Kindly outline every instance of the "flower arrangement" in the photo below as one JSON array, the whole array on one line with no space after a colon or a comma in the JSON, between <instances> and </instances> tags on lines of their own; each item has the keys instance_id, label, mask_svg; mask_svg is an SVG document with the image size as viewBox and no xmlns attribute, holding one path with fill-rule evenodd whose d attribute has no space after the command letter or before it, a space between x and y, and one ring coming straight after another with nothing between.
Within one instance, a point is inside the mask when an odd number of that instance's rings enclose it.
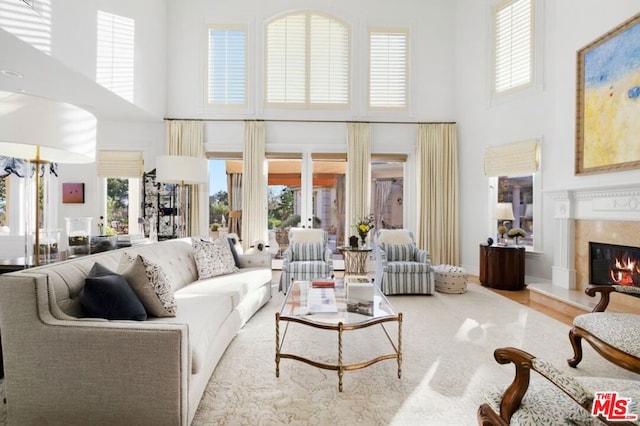
<instances>
[{"instance_id":1,"label":"flower arrangement","mask_svg":"<svg viewBox=\"0 0 640 426\"><path fill-rule=\"evenodd\" d=\"M374 218L372 214L363 218L356 222L356 229L361 240L362 245L365 245L366 239L369 233L374 226Z\"/></svg>"},{"instance_id":2,"label":"flower arrangement","mask_svg":"<svg viewBox=\"0 0 640 426\"><path fill-rule=\"evenodd\" d=\"M522 238L526 237L526 232L522 229L517 227L509 230L507 234L510 238L515 238L515 242L517 246L518 240L521 236Z\"/></svg>"}]
</instances>

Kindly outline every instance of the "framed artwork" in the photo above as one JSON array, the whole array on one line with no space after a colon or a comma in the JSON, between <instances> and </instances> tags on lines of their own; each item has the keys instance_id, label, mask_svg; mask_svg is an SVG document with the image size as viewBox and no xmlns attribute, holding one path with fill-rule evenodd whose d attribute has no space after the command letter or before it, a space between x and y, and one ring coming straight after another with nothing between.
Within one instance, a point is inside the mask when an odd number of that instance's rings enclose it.
<instances>
[{"instance_id":1,"label":"framed artwork","mask_svg":"<svg viewBox=\"0 0 640 426\"><path fill-rule=\"evenodd\" d=\"M84 203L84 183L62 183L62 203Z\"/></svg>"},{"instance_id":2,"label":"framed artwork","mask_svg":"<svg viewBox=\"0 0 640 426\"><path fill-rule=\"evenodd\" d=\"M577 60L576 135L575 175L589 174L627 170L640 168L640 15L639 13L578 51Z\"/></svg>"}]
</instances>

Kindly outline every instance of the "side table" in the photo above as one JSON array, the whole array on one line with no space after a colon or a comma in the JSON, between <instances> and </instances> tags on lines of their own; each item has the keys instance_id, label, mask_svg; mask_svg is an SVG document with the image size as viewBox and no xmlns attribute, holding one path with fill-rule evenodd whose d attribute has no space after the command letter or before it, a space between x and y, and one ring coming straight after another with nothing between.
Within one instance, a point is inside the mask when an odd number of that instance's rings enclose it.
<instances>
[{"instance_id":1,"label":"side table","mask_svg":"<svg viewBox=\"0 0 640 426\"><path fill-rule=\"evenodd\" d=\"M345 265L345 276L350 275L366 275L366 264L369 254L373 250L370 248L355 248L348 246L342 246L337 248L343 256Z\"/></svg>"},{"instance_id":2,"label":"side table","mask_svg":"<svg viewBox=\"0 0 640 426\"><path fill-rule=\"evenodd\" d=\"M525 248L516 246L489 246L480 244L480 273L479 280L482 285L493 288L505 290L522 290L525 286Z\"/></svg>"}]
</instances>

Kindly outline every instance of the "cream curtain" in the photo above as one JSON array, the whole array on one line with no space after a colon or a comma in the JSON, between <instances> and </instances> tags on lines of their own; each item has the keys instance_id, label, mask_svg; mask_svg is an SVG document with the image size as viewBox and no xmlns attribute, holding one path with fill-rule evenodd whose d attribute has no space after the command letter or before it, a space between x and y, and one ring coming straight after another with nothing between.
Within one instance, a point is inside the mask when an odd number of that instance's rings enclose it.
<instances>
[{"instance_id":1,"label":"cream curtain","mask_svg":"<svg viewBox=\"0 0 640 426\"><path fill-rule=\"evenodd\" d=\"M418 192L419 196L418 209L417 243L419 247L424 248L429 251L432 264L459 264L459 235L457 141L456 129L455 124L423 124L418 124L417 162L418 178Z\"/></svg>"},{"instance_id":2,"label":"cream curtain","mask_svg":"<svg viewBox=\"0 0 640 426\"><path fill-rule=\"evenodd\" d=\"M229 214L228 228L230 233L235 233L242 240L241 224L242 204L242 173L228 173L228 204L230 209Z\"/></svg>"},{"instance_id":3,"label":"cream curtain","mask_svg":"<svg viewBox=\"0 0 640 426\"><path fill-rule=\"evenodd\" d=\"M265 161L265 131L263 122L247 121L245 125L244 156L242 185L242 219L241 223L243 246L246 249L258 240L265 241L267 229L267 205L266 192L267 178L264 165Z\"/></svg>"},{"instance_id":4,"label":"cream curtain","mask_svg":"<svg viewBox=\"0 0 640 426\"><path fill-rule=\"evenodd\" d=\"M369 123L350 123L347 123L347 188L346 235L357 235L355 231L355 223L364 217L370 215L371 181L371 135Z\"/></svg>"},{"instance_id":5,"label":"cream curtain","mask_svg":"<svg viewBox=\"0 0 640 426\"><path fill-rule=\"evenodd\" d=\"M377 180L374 187L375 191L375 204L374 209L375 221L375 225L377 229L382 229L383 218L391 191L392 186L393 182L390 180Z\"/></svg>"},{"instance_id":6,"label":"cream curtain","mask_svg":"<svg viewBox=\"0 0 640 426\"><path fill-rule=\"evenodd\" d=\"M171 120L167 122L167 136L166 153L169 155L177 155L199 157L205 157L204 148L203 124L202 121L181 120ZM204 219L200 220L200 200L201 192L204 191L204 185L187 185L189 188L188 192L189 196L189 229L186 230L188 235L208 235L208 220Z\"/></svg>"}]
</instances>

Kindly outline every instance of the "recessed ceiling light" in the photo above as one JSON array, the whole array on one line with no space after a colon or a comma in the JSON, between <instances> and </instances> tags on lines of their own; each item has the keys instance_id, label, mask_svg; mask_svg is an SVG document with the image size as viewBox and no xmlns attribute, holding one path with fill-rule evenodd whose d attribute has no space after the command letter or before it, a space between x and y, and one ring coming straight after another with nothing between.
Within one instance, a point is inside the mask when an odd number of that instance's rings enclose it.
<instances>
[{"instance_id":1,"label":"recessed ceiling light","mask_svg":"<svg viewBox=\"0 0 640 426\"><path fill-rule=\"evenodd\" d=\"M22 74L19 72L7 69L2 69L1 71L0 69L0 73L6 76L14 78L23 78L23 74Z\"/></svg>"}]
</instances>

